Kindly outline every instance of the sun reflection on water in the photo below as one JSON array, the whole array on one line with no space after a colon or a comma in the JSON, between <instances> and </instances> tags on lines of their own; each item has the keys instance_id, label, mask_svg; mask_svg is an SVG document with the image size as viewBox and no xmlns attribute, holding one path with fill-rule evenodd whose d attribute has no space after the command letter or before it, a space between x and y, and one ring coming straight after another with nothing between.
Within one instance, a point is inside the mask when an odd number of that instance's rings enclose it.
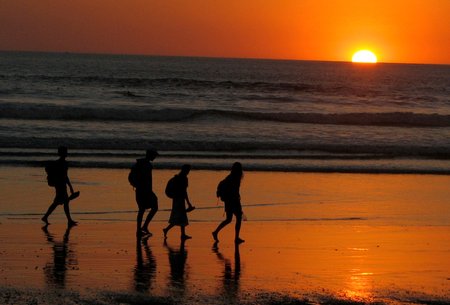
<instances>
[{"instance_id":1,"label":"sun reflection on water","mask_svg":"<svg viewBox=\"0 0 450 305\"><path fill-rule=\"evenodd\" d=\"M375 275L371 272L362 272L358 269L353 269L348 281L347 286L348 288L344 290L345 297L354 301L367 301L373 299L372 286L372 276Z\"/></svg>"}]
</instances>

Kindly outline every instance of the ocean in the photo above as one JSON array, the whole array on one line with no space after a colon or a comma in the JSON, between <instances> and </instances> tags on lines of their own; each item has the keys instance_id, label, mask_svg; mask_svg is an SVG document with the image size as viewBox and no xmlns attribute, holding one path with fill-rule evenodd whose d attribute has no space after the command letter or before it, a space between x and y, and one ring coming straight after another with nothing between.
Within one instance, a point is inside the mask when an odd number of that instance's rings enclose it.
<instances>
[{"instance_id":1,"label":"ocean","mask_svg":"<svg viewBox=\"0 0 450 305\"><path fill-rule=\"evenodd\" d=\"M69 146L69 159L74 167L97 168L127 168L150 147L158 150L162 156L155 163L155 168L170 169L189 163L196 169L228 169L234 161L242 162L245 170L311 172L401 173L450 174L450 65L382 64L369 65L340 62L204 58L54 53L0 52L0 165L42 166L42 161L56 158L56 146L63 145Z\"/></svg>"}]
</instances>

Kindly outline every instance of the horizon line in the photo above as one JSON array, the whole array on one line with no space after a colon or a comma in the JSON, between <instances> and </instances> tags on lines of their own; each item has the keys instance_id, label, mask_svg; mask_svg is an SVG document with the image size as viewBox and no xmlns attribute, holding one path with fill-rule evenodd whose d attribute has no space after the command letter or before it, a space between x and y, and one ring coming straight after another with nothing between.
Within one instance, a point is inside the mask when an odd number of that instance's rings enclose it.
<instances>
[{"instance_id":1,"label":"horizon line","mask_svg":"<svg viewBox=\"0 0 450 305\"><path fill-rule=\"evenodd\" d=\"M65 54L88 55L118 56L155 57L162 57L185 58L197 58L218 59L249 60L256 60L279 61L298 61L321 62L346 63L353 63L351 60L332 60L310 59L277 58L259 57L233 57L219 56L197 55L174 55L154 54L132 53L118 53L96 52L86 52L70 51L26 50L6 50L0 49L0 53L4 53L8 52L13 53L44 53ZM446 66L450 65L450 63L434 63L412 62L385 62L379 61L375 63L354 63L356 64L368 65L385 64L395 64L418 65L439 65Z\"/></svg>"}]
</instances>

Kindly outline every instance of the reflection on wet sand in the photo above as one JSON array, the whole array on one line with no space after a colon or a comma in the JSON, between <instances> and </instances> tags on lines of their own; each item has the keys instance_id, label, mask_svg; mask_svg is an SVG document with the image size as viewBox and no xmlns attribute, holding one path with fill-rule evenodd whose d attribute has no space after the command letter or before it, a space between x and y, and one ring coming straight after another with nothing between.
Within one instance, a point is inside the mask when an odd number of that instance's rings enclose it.
<instances>
[{"instance_id":1,"label":"reflection on wet sand","mask_svg":"<svg viewBox=\"0 0 450 305\"><path fill-rule=\"evenodd\" d=\"M239 299L240 291L241 263L240 259L239 244L235 244L234 259L234 271L232 267L232 263L230 259L225 257L219 250L218 243L214 243L214 244L212 249L220 263L224 265L223 275L222 276L223 290L222 295L233 303L238 303Z\"/></svg>"},{"instance_id":2,"label":"reflection on wet sand","mask_svg":"<svg viewBox=\"0 0 450 305\"><path fill-rule=\"evenodd\" d=\"M48 287L65 288L66 282L67 270L76 268L78 265L78 263L75 252L73 248L75 246L71 243L69 241L70 232L73 226L68 226L64 234L62 241L57 241L52 233L50 233L48 229L48 225L41 228L44 233L48 243L52 246L53 254L52 256L53 260L47 263L43 268L46 280Z\"/></svg>"},{"instance_id":3,"label":"reflection on wet sand","mask_svg":"<svg viewBox=\"0 0 450 305\"><path fill-rule=\"evenodd\" d=\"M134 290L138 292L143 292L150 291L155 280L156 271L157 267L156 260L154 256L148 243L148 237L142 238L136 238L136 265L134 269ZM144 252L145 254L145 260L144 257Z\"/></svg>"},{"instance_id":4,"label":"reflection on wet sand","mask_svg":"<svg viewBox=\"0 0 450 305\"><path fill-rule=\"evenodd\" d=\"M188 254L185 245L185 241L183 238L180 242L180 245L178 249L176 249L171 246L165 240L163 245L167 248L170 268L169 287L175 291L179 296L183 296L185 292L186 286L187 275L186 268L186 263Z\"/></svg>"}]
</instances>

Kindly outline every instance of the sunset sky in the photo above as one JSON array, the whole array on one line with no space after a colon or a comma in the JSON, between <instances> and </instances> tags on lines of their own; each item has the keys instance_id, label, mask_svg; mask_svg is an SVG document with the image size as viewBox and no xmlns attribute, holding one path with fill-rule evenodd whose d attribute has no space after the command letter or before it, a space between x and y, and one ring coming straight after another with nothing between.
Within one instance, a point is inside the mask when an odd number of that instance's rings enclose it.
<instances>
[{"instance_id":1,"label":"sunset sky","mask_svg":"<svg viewBox=\"0 0 450 305\"><path fill-rule=\"evenodd\" d=\"M0 0L0 50L53 51L93 53L200 56L350 61L353 53L360 49L369 49L376 54L380 62L435 63L450 64L450 0L381 0L373 1L351 0L74 0L67 1L54 0Z\"/></svg>"}]
</instances>

